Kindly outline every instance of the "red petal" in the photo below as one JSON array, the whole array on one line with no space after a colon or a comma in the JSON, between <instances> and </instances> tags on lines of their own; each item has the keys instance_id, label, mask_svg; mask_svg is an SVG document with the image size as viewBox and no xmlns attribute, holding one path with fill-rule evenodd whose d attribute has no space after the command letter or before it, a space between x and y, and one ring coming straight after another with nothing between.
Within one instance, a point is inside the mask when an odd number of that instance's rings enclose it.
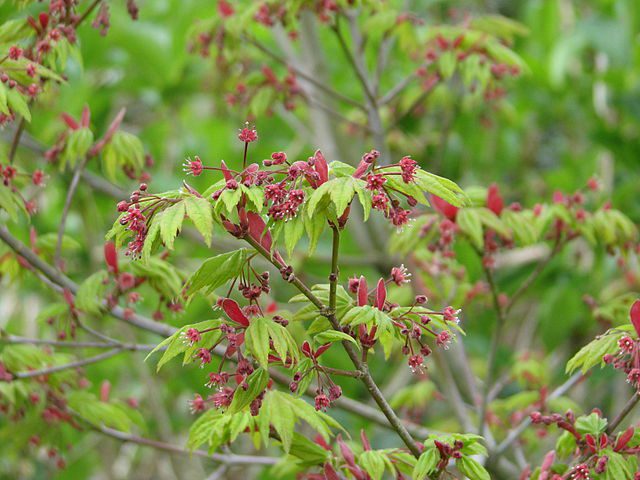
<instances>
[{"instance_id":1,"label":"red petal","mask_svg":"<svg viewBox=\"0 0 640 480\"><path fill-rule=\"evenodd\" d=\"M319 347L318 348L315 353L314 356L316 359L318 358L331 347L332 344L330 343L326 343L328 344L324 344Z\"/></svg>"},{"instance_id":2,"label":"red petal","mask_svg":"<svg viewBox=\"0 0 640 480\"><path fill-rule=\"evenodd\" d=\"M636 300L632 306L630 310L630 318L638 336L640 337L640 300Z\"/></svg>"},{"instance_id":3,"label":"red petal","mask_svg":"<svg viewBox=\"0 0 640 480\"><path fill-rule=\"evenodd\" d=\"M325 463L324 466L324 476L326 480L340 480L340 477L330 463Z\"/></svg>"},{"instance_id":4,"label":"red petal","mask_svg":"<svg viewBox=\"0 0 640 480\"><path fill-rule=\"evenodd\" d=\"M369 167L370 164L366 162L362 161L360 163L354 172L352 176L358 179L362 177Z\"/></svg>"},{"instance_id":5,"label":"red petal","mask_svg":"<svg viewBox=\"0 0 640 480\"><path fill-rule=\"evenodd\" d=\"M376 292L376 306L379 310L383 310L384 305L386 300L387 292L385 282L382 278L378 282Z\"/></svg>"},{"instance_id":6,"label":"red petal","mask_svg":"<svg viewBox=\"0 0 640 480\"><path fill-rule=\"evenodd\" d=\"M491 211L497 215L500 215L504 207L504 203L502 197L496 184L492 184L488 189L487 198L487 206Z\"/></svg>"},{"instance_id":7,"label":"red petal","mask_svg":"<svg viewBox=\"0 0 640 480\"><path fill-rule=\"evenodd\" d=\"M338 436L337 439L342 455L346 463L351 466L356 467L355 461L355 457L352 451L346 444L342 439L341 436Z\"/></svg>"},{"instance_id":8,"label":"red petal","mask_svg":"<svg viewBox=\"0 0 640 480\"><path fill-rule=\"evenodd\" d=\"M437 196L432 194L430 197L430 203L434 209L442 214L450 220L454 222L456 217L459 209L441 198Z\"/></svg>"},{"instance_id":9,"label":"red petal","mask_svg":"<svg viewBox=\"0 0 640 480\"><path fill-rule=\"evenodd\" d=\"M626 446L633 436L635 431L634 427L629 427L625 432L621 434L616 442L614 450L618 451L626 447Z\"/></svg>"},{"instance_id":10,"label":"red petal","mask_svg":"<svg viewBox=\"0 0 640 480\"><path fill-rule=\"evenodd\" d=\"M369 440L364 430L362 428L360 432L361 439L363 446L364 450L367 451L371 450L371 445Z\"/></svg>"},{"instance_id":11,"label":"red petal","mask_svg":"<svg viewBox=\"0 0 640 480\"><path fill-rule=\"evenodd\" d=\"M100 400L103 402L108 402L110 394L111 386L110 381L106 380L102 382L100 389Z\"/></svg>"},{"instance_id":12,"label":"red petal","mask_svg":"<svg viewBox=\"0 0 640 480\"><path fill-rule=\"evenodd\" d=\"M68 114L63 112L61 116L63 120L67 125L67 126L73 130L78 130L79 126L78 122L72 117Z\"/></svg>"},{"instance_id":13,"label":"red petal","mask_svg":"<svg viewBox=\"0 0 640 480\"><path fill-rule=\"evenodd\" d=\"M233 300L226 298L221 302L221 306L226 315L230 318L229 319L245 327L249 326L249 320L242 311L237 303Z\"/></svg>"},{"instance_id":14,"label":"red petal","mask_svg":"<svg viewBox=\"0 0 640 480\"><path fill-rule=\"evenodd\" d=\"M304 341L301 348L302 352L306 357L310 358L314 357L313 356L312 350L308 341Z\"/></svg>"},{"instance_id":15,"label":"red petal","mask_svg":"<svg viewBox=\"0 0 640 480\"><path fill-rule=\"evenodd\" d=\"M90 125L90 111L87 105L85 105L83 109L81 119L81 123L82 127L88 128Z\"/></svg>"},{"instance_id":16,"label":"red petal","mask_svg":"<svg viewBox=\"0 0 640 480\"><path fill-rule=\"evenodd\" d=\"M107 131L104 136L105 142L108 142L113 136L120 126L126 112L126 108L122 108L118 113L111 123Z\"/></svg>"},{"instance_id":17,"label":"red petal","mask_svg":"<svg viewBox=\"0 0 640 480\"><path fill-rule=\"evenodd\" d=\"M221 161L221 170L222 170L225 181L227 181L233 178L233 176L226 165L227 164L223 161Z\"/></svg>"},{"instance_id":18,"label":"red petal","mask_svg":"<svg viewBox=\"0 0 640 480\"><path fill-rule=\"evenodd\" d=\"M105 261L107 265L110 272L117 274L118 272L118 261L116 248L114 242L107 242L104 246L104 251Z\"/></svg>"},{"instance_id":19,"label":"red petal","mask_svg":"<svg viewBox=\"0 0 640 480\"><path fill-rule=\"evenodd\" d=\"M75 304L74 301L74 297L73 293L68 289L66 287L63 291L63 296L69 307L74 308Z\"/></svg>"},{"instance_id":20,"label":"red petal","mask_svg":"<svg viewBox=\"0 0 640 480\"><path fill-rule=\"evenodd\" d=\"M367 305L368 301L368 289L366 280L364 276L361 276L359 282L357 296L358 294L358 306L362 306Z\"/></svg>"},{"instance_id":21,"label":"red petal","mask_svg":"<svg viewBox=\"0 0 640 480\"><path fill-rule=\"evenodd\" d=\"M266 228L266 224L260 215L254 212L248 212L247 214L249 230L249 235L265 249L271 252L272 242L271 232Z\"/></svg>"},{"instance_id":22,"label":"red petal","mask_svg":"<svg viewBox=\"0 0 640 480\"><path fill-rule=\"evenodd\" d=\"M328 181L328 165L324 156L320 150L317 150L314 155L315 161L315 170L319 176L319 185L320 185Z\"/></svg>"}]
</instances>

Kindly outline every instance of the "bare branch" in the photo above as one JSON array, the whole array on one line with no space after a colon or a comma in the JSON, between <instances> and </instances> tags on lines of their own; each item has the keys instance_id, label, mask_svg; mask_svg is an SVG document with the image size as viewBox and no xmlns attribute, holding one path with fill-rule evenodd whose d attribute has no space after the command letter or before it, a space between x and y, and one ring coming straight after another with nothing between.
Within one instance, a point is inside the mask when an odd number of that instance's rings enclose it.
<instances>
[{"instance_id":1,"label":"bare branch","mask_svg":"<svg viewBox=\"0 0 640 480\"><path fill-rule=\"evenodd\" d=\"M32 370L25 372L11 372L14 379L27 379L51 374L66 370L82 367L88 365L102 361L112 357L122 352L122 348L113 348L113 349L95 356L68 363L66 364L49 367L37 370Z\"/></svg>"}]
</instances>

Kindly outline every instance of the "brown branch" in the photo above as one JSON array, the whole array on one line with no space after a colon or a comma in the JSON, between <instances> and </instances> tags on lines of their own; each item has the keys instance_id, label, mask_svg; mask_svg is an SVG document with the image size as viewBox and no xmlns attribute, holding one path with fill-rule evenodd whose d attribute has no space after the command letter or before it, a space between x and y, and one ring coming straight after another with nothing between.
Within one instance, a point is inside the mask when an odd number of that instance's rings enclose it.
<instances>
[{"instance_id":1,"label":"brown branch","mask_svg":"<svg viewBox=\"0 0 640 480\"><path fill-rule=\"evenodd\" d=\"M0 226L0 239L10 247L16 253L22 257L35 269L41 272L48 280L62 288L68 289L75 295L79 287L77 284L38 257L34 252L21 242L11 235L6 226ZM166 337L174 333L175 329L171 326L159 323L137 314L127 315L122 307L117 306L109 310L110 314L118 319L134 326Z\"/></svg>"},{"instance_id":2,"label":"brown branch","mask_svg":"<svg viewBox=\"0 0 640 480\"><path fill-rule=\"evenodd\" d=\"M531 419L528 417L521 421L494 450L490 452L490 458L493 457L497 458L501 457L505 450L510 447L512 443L516 441L522 434L532 423ZM547 400L552 400L563 395L582 379L584 376L581 372L577 372L549 395Z\"/></svg>"},{"instance_id":3,"label":"brown branch","mask_svg":"<svg viewBox=\"0 0 640 480\"><path fill-rule=\"evenodd\" d=\"M89 158L86 154L74 170L72 179L67 191L67 195L65 200L57 234L57 240L54 257L54 265L62 270L61 261L62 244L66 226L67 219L69 214L72 202L78 187L80 178L84 170Z\"/></svg>"},{"instance_id":4,"label":"brown branch","mask_svg":"<svg viewBox=\"0 0 640 480\"><path fill-rule=\"evenodd\" d=\"M26 121L24 117L22 117L14 134L11 145L10 150L8 154L8 159L10 164L13 164L18 147L20 143L20 140L26 124Z\"/></svg>"},{"instance_id":5,"label":"brown branch","mask_svg":"<svg viewBox=\"0 0 640 480\"><path fill-rule=\"evenodd\" d=\"M175 454L192 456L191 455L212 460L227 465L271 465L276 463L281 459L273 457L230 454L223 454L209 453L203 450L188 450L178 446L163 442L131 434L100 425L96 425L79 415L75 412L71 411L72 415L80 420L92 429L92 430L123 442L136 444Z\"/></svg>"},{"instance_id":6,"label":"brown branch","mask_svg":"<svg viewBox=\"0 0 640 480\"><path fill-rule=\"evenodd\" d=\"M640 394L636 391L632 397L628 401L623 408L610 424L609 422L606 432L607 434L611 435L616 429L624 419L633 409L637 405L640 400Z\"/></svg>"},{"instance_id":7,"label":"brown branch","mask_svg":"<svg viewBox=\"0 0 640 480\"><path fill-rule=\"evenodd\" d=\"M116 347L111 350L102 353L95 356L82 359L62 365L58 365L37 370L32 370L24 372L10 372L14 379L27 379L51 374L66 370L82 367L88 365L102 361L112 357L122 352L121 348Z\"/></svg>"},{"instance_id":8,"label":"brown branch","mask_svg":"<svg viewBox=\"0 0 640 480\"><path fill-rule=\"evenodd\" d=\"M479 426L478 431L479 435L483 436L486 424L485 418L489 399L489 395L492 387L495 370L495 365L497 357L497 352L502 334L502 330L506 321L505 313L500 303L499 295L491 269L484 267L485 276L491 292L494 308L497 314L496 323L493 331L488 360L487 371L479 414Z\"/></svg>"},{"instance_id":9,"label":"brown branch","mask_svg":"<svg viewBox=\"0 0 640 480\"><path fill-rule=\"evenodd\" d=\"M256 40L247 36L243 36L244 40L255 47L263 53L292 70L297 75L315 86L315 87L338 100L360 109L366 111L366 107L354 100L344 95L329 87L312 76L306 73L267 47Z\"/></svg>"}]
</instances>

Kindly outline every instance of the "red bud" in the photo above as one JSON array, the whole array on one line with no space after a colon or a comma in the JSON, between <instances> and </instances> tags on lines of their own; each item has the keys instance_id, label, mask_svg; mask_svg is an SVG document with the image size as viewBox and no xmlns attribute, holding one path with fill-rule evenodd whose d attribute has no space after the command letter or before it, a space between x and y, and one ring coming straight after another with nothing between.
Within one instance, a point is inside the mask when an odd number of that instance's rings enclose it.
<instances>
[{"instance_id":1,"label":"red bud","mask_svg":"<svg viewBox=\"0 0 640 480\"><path fill-rule=\"evenodd\" d=\"M497 215L500 215L504 207L504 203L502 197L496 184L492 184L488 189L487 200L487 206L491 211Z\"/></svg>"},{"instance_id":2,"label":"red bud","mask_svg":"<svg viewBox=\"0 0 640 480\"><path fill-rule=\"evenodd\" d=\"M368 301L368 289L366 280L364 276L361 276L359 282L357 295L358 297L358 306L362 306L367 305Z\"/></svg>"},{"instance_id":3,"label":"red bud","mask_svg":"<svg viewBox=\"0 0 640 480\"><path fill-rule=\"evenodd\" d=\"M376 306L379 310L383 310L384 305L386 300L387 292L385 283L384 279L381 278L378 282L376 290Z\"/></svg>"}]
</instances>

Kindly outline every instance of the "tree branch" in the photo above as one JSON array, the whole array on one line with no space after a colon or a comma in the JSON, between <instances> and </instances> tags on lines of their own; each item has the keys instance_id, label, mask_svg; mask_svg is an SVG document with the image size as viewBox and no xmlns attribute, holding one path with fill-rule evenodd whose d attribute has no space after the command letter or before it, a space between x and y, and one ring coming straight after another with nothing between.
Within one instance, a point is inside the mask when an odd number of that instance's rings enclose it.
<instances>
[{"instance_id":1,"label":"tree branch","mask_svg":"<svg viewBox=\"0 0 640 480\"><path fill-rule=\"evenodd\" d=\"M54 257L54 265L61 269L61 258L62 244L66 226L67 219L73 199L77 190L80 178L89 158L86 154L74 170L73 176L67 191L67 194L60 221L57 234L57 240Z\"/></svg>"},{"instance_id":2,"label":"tree branch","mask_svg":"<svg viewBox=\"0 0 640 480\"><path fill-rule=\"evenodd\" d=\"M507 436L496 448L496 449L490 452L490 457L500 457L508 447L520 437L520 435L532 424L531 419L527 417L516 427L510 432ZM559 397L563 395L568 391L584 377L581 372L577 372L549 395L547 400L551 400Z\"/></svg>"},{"instance_id":3,"label":"tree branch","mask_svg":"<svg viewBox=\"0 0 640 480\"><path fill-rule=\"evenodd\" d=\"M364 384L372 397L387 419L389 424L402 440L410 451L417 459L420 455L420 451L417 447L415 442L406 428L384 397L382 393L369 372L367 364L361 360L357 351L351 343L344 341L343 346L355 367L362 373L360 379ZM323 316L327 318L335 330L340 330L339 322L331 308L324 305L313 293L309 288L293 274L290 282L317 307ZM247 236L243 238L264 257L280 270L283 266L269 252L251 237ZM332 274L336 273L335 281L337 286L337 268L338 254L335 250L332 254ZM333 245L336 250L339 246L339 232L337 228L333 228ZM335 299L330 300L330 305L335 305Z\"/></svg>"},{"instance_id":4,"label":"tree branch","mask_svg":"<svg viewBox=\"0 0 640 480\"><path fill-rule=\"evenodd\" d=\"M271 50L267 47L256 40L247 36L243 36L243 39L248 43L252 45L262 52L276 61L291 69L294 73L315 86L315 87L338 100L360 109L361 110L366 111L366 107L354 100L336 91L300 69L288 62L287 60Z\"/></svg>"},{"instance_id":5,"label":"tree branch","mask_svg":"<svg viewBox=\"0 0 640 480\"><path fill-rule=\"evenodd\" d=\"M111 350L102 353L95 356L82 359L72 362L66 364L49 367L37 370L32 370L25 372L10 372L14 379L27 379L35 377L47 375L70 369L78 368L105 360L114 356L122 352L121 348L116 347Z\"/></svg>"},{"instance_id":6,"label":"tree branch","mask_svg":"<svg viewBox=\"0 0 640 480\"><path fill-rule=\"evenodd\" d=\"M623 408L610 424L609 422L606 432L609 435L615 432L616 429L624 419L633 409L637 405L640 400L640 394L636 391L632 397L628 401Z\"/></svg>"},{"instance_id":7,"label":"tree branch","mask_svg":"<svg viewBox=\"0 0 640 480\"><path fill-rule=\"evenodd\" d=\"M96 425L80 416L75 412L71 412L73 416L79 419L94 431L123 442L136 444L149 447L174 454L196 456L209 459L227 465L271 465L276 463L281 459L273 457L245 455L227 454L211 454L203 450L195 450L191 451L175 445L131 434L103 426Z\"/></svg>"}]
</instances>

